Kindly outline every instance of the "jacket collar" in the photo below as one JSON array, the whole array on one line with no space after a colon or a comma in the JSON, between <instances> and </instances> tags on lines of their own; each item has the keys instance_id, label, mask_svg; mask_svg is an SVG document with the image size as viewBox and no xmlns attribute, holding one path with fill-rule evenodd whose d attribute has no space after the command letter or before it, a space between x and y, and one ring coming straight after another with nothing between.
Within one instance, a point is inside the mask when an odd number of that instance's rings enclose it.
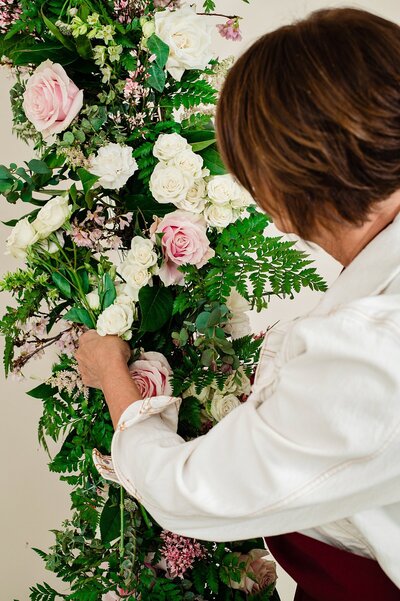
<instances>
[{"instance_id":1,"label":"jacket collar","mask_svg":"<svg viewBox=\"0 0 400 601\"><path fill-rule=\"evenodd\" d=\"M379 295L400 273L400 214L398 214L393 222L380 233L362 250L331 286L315 309L310 313L313 315L324 314L336 307L364 297Z\"/></svg>"}]
</instances>

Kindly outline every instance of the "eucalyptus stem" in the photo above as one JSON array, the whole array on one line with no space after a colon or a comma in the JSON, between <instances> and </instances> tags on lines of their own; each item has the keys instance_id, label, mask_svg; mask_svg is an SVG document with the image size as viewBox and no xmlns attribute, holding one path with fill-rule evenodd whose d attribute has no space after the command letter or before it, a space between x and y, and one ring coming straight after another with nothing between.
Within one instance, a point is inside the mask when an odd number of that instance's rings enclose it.
<instances>
[{"instance_id":1,"label":"eucalyptus stem","mask_svg":"<svg viewBox=\"0 0 400 601\"><path fill-rule=\"evenodd\" d=\"M124 509L125 492L123 487L121 485L120 490L120 538L119 551L121 560L123 559L124 555L124 540L125 522L125 518L124 514L125 508Z\"/></svg>"}]
</instances>

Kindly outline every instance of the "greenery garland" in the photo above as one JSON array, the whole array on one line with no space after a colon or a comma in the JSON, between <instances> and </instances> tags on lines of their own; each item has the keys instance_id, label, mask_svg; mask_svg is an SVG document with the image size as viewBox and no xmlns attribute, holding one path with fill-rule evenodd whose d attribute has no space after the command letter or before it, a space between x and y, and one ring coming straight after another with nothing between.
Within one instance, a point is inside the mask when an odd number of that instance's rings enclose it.
<instances>
[{"instance_id":1,"label":"greenery garland","mask_svg":"<svg viewBox=\"0 0 400 601\"><path fill-rule=\"evenodd\" d=\"M265 309L271 296L291 296L305 286L322 291L327 287L306 256L289 241L263 235L270 219L256 209L250 196L227 174L217 151L212 119L220 85L231 62L212 60L210 21L176 0L20 0L9 0L0 7L0 56L17 78L11 91L14 131L24 140L34 142L36 157L23 166L0 166L0 191L9 203L26 202L26 217L6 223L13 228L7 242L8 253L25 260L26 266L4 276L0 288L14 294L16 307L8 307L0 325L5 340L4 371L20 375L27 362L42 355L47 347L58 344L59 357L48 380L27 393L44 403L38 438L46 449L46 438L63 443L48 467L71 487L72 517L55 530L55 543L47 553L35 548L49 569L67 584L68 592L56 591L46 583L31 586L30 600L111 601L117 599L156 601L276 599L274 562L258 560L265 555L262 539L219 543L192 540L163 531L140 504L115 483L104 481L93 464L92 451L109 454L114 429L101 391L83 387L73 356L79 334L86 328L96 328L100 334L117 334L130 341L132 349L132 374L160 394L168 389L182 398L178 432L186 441L206 432L229 411L247 399L262 340L250 333L245 309ZM217 29L228 39L240 39L239 17L230 15ZM193 243L192 251L176 251L177 240L168 241L172 226ZM204 14L212 14L216 2L204 0ZM143 362L153 375L143 381Z\"/></svg>"}]
</instances>

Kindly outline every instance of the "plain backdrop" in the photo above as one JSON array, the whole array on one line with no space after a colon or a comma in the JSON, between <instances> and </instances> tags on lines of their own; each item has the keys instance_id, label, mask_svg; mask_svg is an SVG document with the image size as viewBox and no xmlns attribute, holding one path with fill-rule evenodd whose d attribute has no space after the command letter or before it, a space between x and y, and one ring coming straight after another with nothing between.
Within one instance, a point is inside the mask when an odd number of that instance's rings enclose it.
<instances>
[{"instance_id":1,"label":"plain backdrop","mask_svg":"<svg viewBox=\"0 0 400 601\"><path fill-rule=\"evenodd\" d=\"M29 587L37 582L57 583L54 575L45 570L41 559L31 550L32 546L46 550L53 541L52 529L58 528L69 513L69 498L67 485L58 481L58 476L47 471L47 455L39 446L37 440L37 425L41 412L40 402L23 394L49 375L49 367L54 357L50 352L45 359L33 363L26 372L27 378L25 382L6 381L1 372L0 437L0 451L3 458L0 505L1 524L0 571L0 601L29 601ZM243 43L227 42L215 34L215 53L221 57L239 53L260 35L302 17L316 9L335 6L353 6L369 10L398 22L400 18L400 0L364 0L356 3L330 2L315 0L251 0L248 5L240 0L217 0L217 12L242 15ZM19 163L32 158L32 152L12 134L8 92L12 83L5 70L0 70L0 164ZM286 321L307 312L318 302L321 295L305 290L292 301L274 301L263 314L254 316L253 321L255 331L261 330L278 320ZM330 282L338 276L339 265L321 251L314 249L311 253L321 274ZM16 260L8 256L3 256L4 242L10 229L0 224L0 274L19 266ZM26 213L26 207L9 204L0 196L0 221L6 221ZM283 601L293 600L294 584L285 574L279 572L278 590ZM0 309L2 314L10 299L4 293L0 297ZM58 588L65 591L64 585L58 583ZM207 17L221 23L223 19Z\"/></svg>"}]
</instances>

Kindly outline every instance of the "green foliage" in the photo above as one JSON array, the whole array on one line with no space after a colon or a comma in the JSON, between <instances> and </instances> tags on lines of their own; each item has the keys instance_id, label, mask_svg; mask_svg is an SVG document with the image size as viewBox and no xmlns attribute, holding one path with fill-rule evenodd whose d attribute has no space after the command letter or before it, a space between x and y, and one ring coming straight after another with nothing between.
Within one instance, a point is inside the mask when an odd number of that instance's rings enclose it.
<instances>
[{"instance_id":1,"label":"green foliage","mask_svg":"<svg viewBox=\"0 0 400 601\"><path fill-rule=\"evenodd\" d=\"M155 33L143 42L141 11L147 20L153 18L153 3L130 3L131 22L118 22L112 2L47 0L21 0L22 14L6 35L0 34L0 52L18 66L23 66L11 91L14 131L23 139L33 143L37 157L22 165L0 165L0 192L9 203L20 201L33 205L25 216L31 223L48 198L67 193L73 211L62 227L63 245L53 233L48 240L59 247L53 255L46 243L27 248L27 269L4 275L0 289L12 293L17 307L8 307L0 323L0 332L5 338L5 373L21 368L32 347L43 334L33 354L61 339L59 330L77 335L86 327L95 328L98 314L116 301L116 269L101 246L105 238L125 253L134 235L148 236L152 221L176 210L175 204L158 204L149 191L149 179L158 161L152 151L160 134L175 132L185 137L212 176L227 173L217 148L211 115L202 113L202 105L215 105L218 93L208 81L218 61L212 61L206 71L186 70L179 82L165 72L170 49ZM194 601L199 595L205 600L245 601L246 596L229 585L241 579L243 567L236 556L262 544L258 540L229 543L203 542L208 554L181 578L168 578L157 566L162 554L161 528L145 510L114 483L106 485L93 465L92 449L109 455L114 431L102 391L84 388L77 376L77 367L72 357L60 355L49 380L27 392L34 403L40 401L43 409L38 432L39 441L48 452L47 439L60 443L59 451L49 458L49 468L71 486L72 516L54 532L55 542L48 553L35 549L48 568L68 586L69 592L62 595L45 583L30 588L32 601L98 601L107 592L121 587L133 592L128 599L140 598L147 601ZM258 309L265 308L271 295L291 296L304 286L323 291L326 285L311 266L307 256L280 238L265 238L264 231L269 219L250 208L250 216L219 232L211 227L206 231L216 255L201 269L188 265L181 268L186 285L165 287L154 273L151 284L141 289L130 344L136 358L142 349L163 352L173 370L171 382L175 396L185 395L180 408L178 432L187 441L205 433L211 425L210 400L195 398L209 387L222 391L228 377L237 385L244 374L253 374L263 340L249 336L233 341L225 330L230 317L226 301L234 288ZM84 91L84 105L67 128L49 142L27 119L23 104L27 73L46 59L62 64L73 82ZM103 189L90 171L91 157L110 141L131 147L139 170L119 189ZM74 7L85 28L101 35L71 34L69 26L74 19L69 9ZM146 95L130 98L124 96L127 77L144 87ZM35 331L29 335L20 327L45 316L49 319L39 336ZM79 247L76 232L85 226L94 239ZM86 297L90 290L98 290L100 307L92 311ZM188 116L180 123L174 122L175 110L183 107ZM278 598L273 588L262 593L259 599ZM204 0L205 13L215 10L214 0ZM112 61L110 49L119 44L122 53ZM97 245L96 235L105 222L104 237ZM162 260L159 236L157 240L158 265ZM116 203L110 212L106 195ZM14 218L6 224L13 227L19 222ZM95 60L94 52L105 60Z\"/></svg>"},{"instance_id":2,"label":"green foliage","mask_svg":"<svg viewBox=\"0 0 400 601\"><path fill-rule=\"evenodd\" d=\"M58 598L62 599L65 596L58 593L51 586L46 583L44 583L30 588L31 593L30 598L31 601L54 601Z\"/></svg>"},{"instance_id":3,"label":"green foliage","mask_svg":"<svg viewBox=\"0 0 400 601\"><path fill-rule=\"evenodd\" d=\"M161 329L171 316L173 307L173 297L169 288L144 286L146 287L141 288L139 294L139 303L141 314L141 319L140 330L143 332L153 332Z\"/></svg>"}]
</instances>

